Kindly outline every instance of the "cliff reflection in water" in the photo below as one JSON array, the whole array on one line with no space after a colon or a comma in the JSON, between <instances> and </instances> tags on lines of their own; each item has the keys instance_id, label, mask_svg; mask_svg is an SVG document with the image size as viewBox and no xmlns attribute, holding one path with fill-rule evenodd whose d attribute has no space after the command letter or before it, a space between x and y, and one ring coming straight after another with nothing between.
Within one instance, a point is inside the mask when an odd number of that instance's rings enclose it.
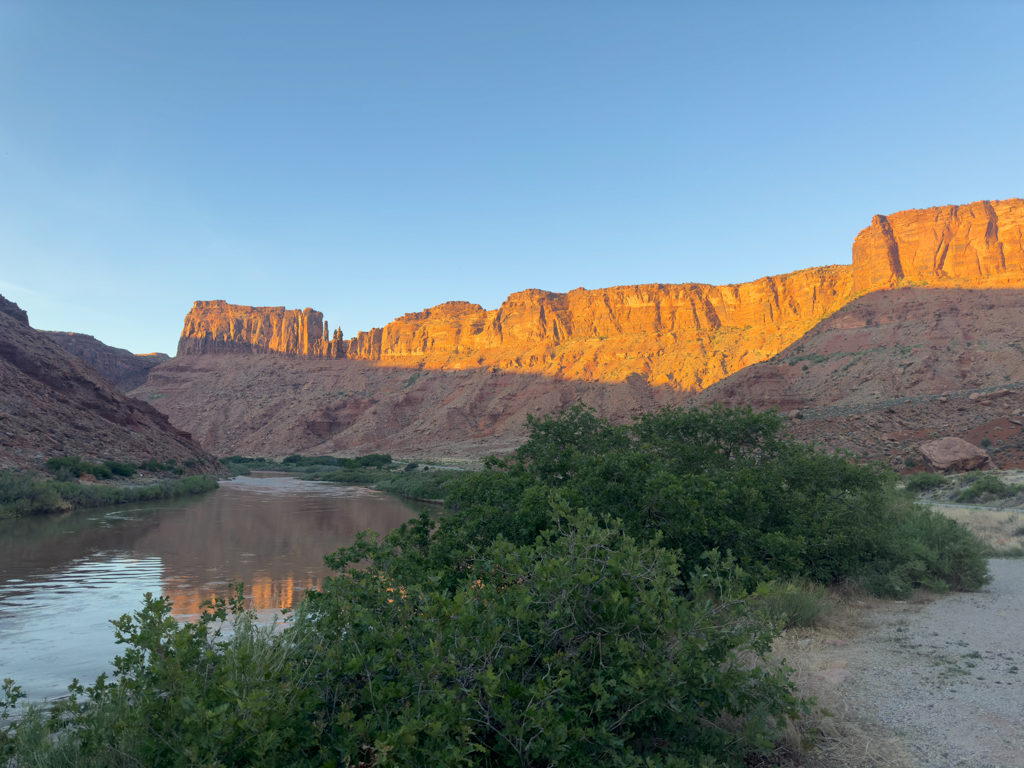
<instances>
[{"instance_id":1,"label":"cliff reflection in water","mask_svg":"<svg viewBox=\"0 0 1024 768\"><path fill-rule=\"evenodd\" d=\"M244 581L248 604L267 618L298 603L304 590L320 585L330 573L323 564L324 555L353 542L358 531L368 529L384 533L417 515L417 509L394 497L364 488L339 486L271 475L238 478L201 497L0 521L0 678L13 677L35 700L62 695L73 676L90 683L123 649L115 644L110 619L139 610L144 592L168 595L174 603L173 614L180 620L195 620L202 600L230 595L232 581Z\"/></svg>"},{"instance_id":2,"label":"cliff reflection in water","mask_svg":"<svg viewBox=\"0 0 1024 768\"><path fill-rule=\"evenodd\" d=\"M339 486L259 473L252 477L240 477L226 483L204 503L204 513L164 517L158 527L147 531L135 544L135 552L159 557L164 565L163 593L172 600L176 617L182 620L195 619L204 600L229 596L232 582L244 582L246 604L266 616L282 609L293 609L306 589L319 587L329 572L322 563L325 555L353 542L361 529L385 533L416 515L416 509L395 498L366 488Z\"/></svg>"}]
</instances>

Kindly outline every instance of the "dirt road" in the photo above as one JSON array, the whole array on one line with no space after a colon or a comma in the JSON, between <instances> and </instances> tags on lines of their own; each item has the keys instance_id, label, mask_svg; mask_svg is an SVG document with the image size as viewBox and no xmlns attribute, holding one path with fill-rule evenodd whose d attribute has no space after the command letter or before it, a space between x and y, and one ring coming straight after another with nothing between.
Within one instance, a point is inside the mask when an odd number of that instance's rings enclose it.
<instances>
[{"instance_id":1,"label":"dirt road","mask_svg":"<svg viewBox=\"0 0 1024 768\"><path fill-rule=\"evenodd\" d=\"M1024 768L1024 560L991 560L994 582L979 592L946 596L925 605L901 604L871 613L868 621L874 627L849 642L821 648L828 661L821 665L832 678L836 701L841 703L841 718L857 722L865 733L887 743L881 749L865 748L863 761L850 760L850 766L922 766L926 768Z\"/></svg>"}]
</instances>

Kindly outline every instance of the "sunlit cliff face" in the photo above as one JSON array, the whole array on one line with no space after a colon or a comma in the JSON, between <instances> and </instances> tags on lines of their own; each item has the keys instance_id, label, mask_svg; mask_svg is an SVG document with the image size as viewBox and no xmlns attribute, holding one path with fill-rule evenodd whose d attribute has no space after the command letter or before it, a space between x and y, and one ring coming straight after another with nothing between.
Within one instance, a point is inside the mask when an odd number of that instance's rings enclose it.
<instances>
[{"instance_id":1,"label":"sunlit cliff face","mask_svg":"<svg viewBox=\"0 0 1024 768\"><path fill-rule=\"evenodd\" d=\"M237 306L219 302L197 302L186 319L178 353L184 355L218 352L271 352L318 357L345 357L411 369L458 371L477 368L537 374L564 380L619 382L638 374L649 384L695 393L747 366L772 357L821 321L864 292L909 283L960 286L1024 285L1024 201L1015 199L910 211L878 217L855 238L852 265L815 268L730 286L652 284L593 290L578 289L564 294L533 290L513 294L495 311L457 300L399 318L382 328L360 333L346 343L337 329L332 340L319 312Z\"/></svg>"}]
</instances>

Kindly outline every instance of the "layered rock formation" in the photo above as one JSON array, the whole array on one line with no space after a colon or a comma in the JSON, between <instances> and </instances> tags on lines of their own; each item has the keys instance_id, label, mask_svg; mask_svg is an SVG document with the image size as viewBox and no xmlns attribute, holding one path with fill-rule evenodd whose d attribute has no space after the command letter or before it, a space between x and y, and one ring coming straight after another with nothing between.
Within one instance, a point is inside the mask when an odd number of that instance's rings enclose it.
<instances>
[{"instance_id":1,"label":"layered rock formation","mask_svg":"<svg viewBox=\"0 0 1024 768\"><path fill-rule=\"evenodd\" d=\"M168 355L160 353L142 354L134 354L126 350L109 346L89 335L80 333L39 331L59 346L84 362L123 392L127 392L140 386L144 383L150 369L170 359Z\"/></svg>"},{"instance_id":2,"label":"layered rock formation","mask_svg":"<svg viewBox=\"0 0 1024 768\"><path fill-rule=\"evenodd\" d=\"M92 369L28 325L27 313L0 296L0 468L39 468L47 457L63 455L78 455L85 458L130 461L174 459L179 462L201 458L207 467L217 467L216 460L192 441L188 434L171 426L166 415L146 403L127 397Z\"/></svg>"},{"instance_id":3,"label":"layered rock formation","mask_svg":"<svg viewBox=\"0 0 1024 768\"><path fill-rule=\"evenodd\" d=\"M770 358L859 294L907 283L966 287L1024 286L1024 201L1016 199L909 211L878 217L854 241L852 265L815 268L730 286L656 284L554 293L534 289L513 294L495 311L467 302L450 302L399 318L386 326L359 333L346 345L339 330L331 340L320 312L235 306L221 302L197 302L188 316L179 346L179 355L226 352L275 352L301 356L364 359L381 365L430 370L464 370L478 368L524 372L577 381L623 382L631 375L642 375L650 384L695 393L745 367Z\"/></svg>"},{"instance_id":4,"label":"layered rock formation","mask_svg":"<svg viewBox=\"0 0 1024 768\"><path fill-rule=\"evenodd\" d=\"M178 349L180 356L216 353L278 353L302 356L360 359L382 365L416 369L457 371L477 368L531 373L571 380L620 382L637 373L654 385L667 385L683 391L697 391L738 369L769 357L843 304L853 288L849 267L822 267L730 286L656 284L595 290L578 289L565 294L533 290L512 294L498 309L489 311L468 302L451 302L401 317L383 328L360 333L346 345L339 329L330 342L320 312L235 306L221 302L197 302L187 316Z\"/></svg>"},{"instance_id":5,"label":"layered rock formation","mask_svg":"<svg viewBox=\"0 0 1024 768\"><path fill-rule=\"evenodd\" d=\"M383 328L358 334L349 344L348 357L409 368L462 370L480 367L583 381L624 382L630 375L642 375L651 385L665 385L684 391L697 391L740 368L769 357L843 304L853 287L849 267L822 267L730 286L652 284L595 290L578 289L564 294L533 290L512 294L498 309L489 311L467 302L452 302L401 317Z\"/></svg>"},{"instance_id":6,"label":"layered rock formation","mask_svg":"<svg viewBox=\"0 0 1024 768\"><path fill-rule=\"evenodd\" d=\"M899 212L888 216L876 215L870 226L859 232L853 246L854 290L858 293L895 286L904 281L920 284L941 283L965 287L1018 286L1024 284L1024 201L1017 199L998 201L982 201L960 206L955 205Z\"/></svg>"},{"instance_id":7,"label":"layered rock formation","mask_svg":"<svg viewBox=\"0 0 1024 768\"><path fill-rule=\"evenodd\" d=\"M345 344L340 329L336 330L332 339L322 313L308 308L304 310L287 310L283 307L253 307L227 304L224 300L196 301L186 318L177 353L181 356L202 354L249 353L270 353L331 358L344 357Z\"/></svg>"}]
</instances>

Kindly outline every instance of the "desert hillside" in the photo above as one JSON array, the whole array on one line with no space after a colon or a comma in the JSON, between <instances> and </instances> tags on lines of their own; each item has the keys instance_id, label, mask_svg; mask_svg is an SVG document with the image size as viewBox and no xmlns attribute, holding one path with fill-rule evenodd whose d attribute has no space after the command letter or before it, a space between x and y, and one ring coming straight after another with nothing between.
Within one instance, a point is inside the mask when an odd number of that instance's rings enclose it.
<instances>
[{"instance_id":1,"label":"desert hillside","mask_svg":"<svg viewBox=\"0 0 1024 768\"><path fill-rule=\"evenodd\" d=\"M50 456L77 455L91 459L129 461L173 459L180 462L201 458L209 464L215 463L213 457L193 442L188 434L172 426L166 416L147 404L128 397L89 367L30 326L27 314L15 304L0 296L0 468L37 468Z\"/></svg>"},{"instance_id":2,"label":"desert hillside","mask_svg":"<svg viewBox=\"0 0 1024 768\"><path fill-rule=\"evenodd\" d=\"M170 359L168 355L162 353L134 354L127 350L108 346L91 335L69 332L40 331L45 337L84 362L123 392L128 392L144 383L150 369Z\"/></svg>"}]
</instances>

